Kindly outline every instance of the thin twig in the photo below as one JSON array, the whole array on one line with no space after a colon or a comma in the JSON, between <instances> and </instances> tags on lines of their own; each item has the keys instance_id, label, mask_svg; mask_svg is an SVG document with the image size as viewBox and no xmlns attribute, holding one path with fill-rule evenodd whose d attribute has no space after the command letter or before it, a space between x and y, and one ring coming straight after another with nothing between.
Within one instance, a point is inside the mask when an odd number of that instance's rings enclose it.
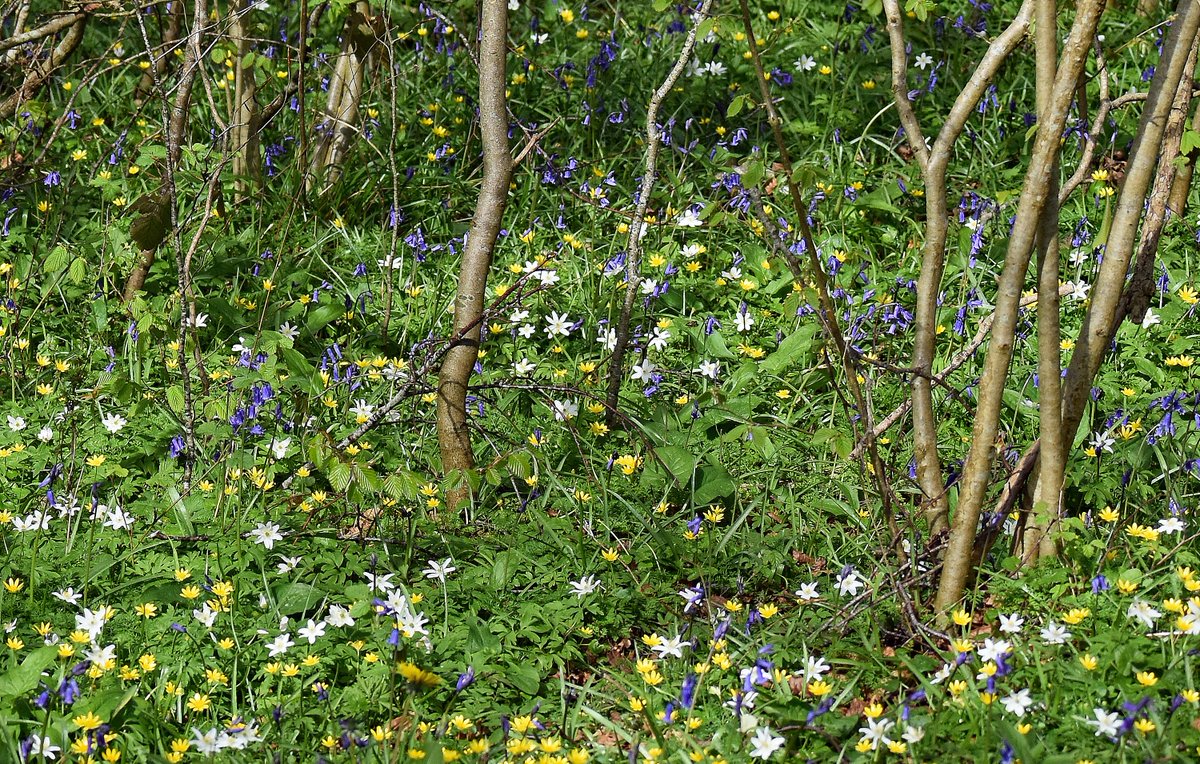
<instances>
[{"instance_id":1,"label":"thin twig","mask_svg":"<svg viewBox=\"0 0 1200 764\"><path fill-rule=\"evenodd\" d=\"M609 413L608 424L612 427L616 422L611 412L617 408L620 389L624 376L624 361L631 329L631 317L641 281L640 270L641 240L644 230L644 219L656 179L658 155L661 143L657 121L661 105L673 88L689 62L696 44L699 27L708 17L714 0L705 0L694 16L693 22L673 67L649 100L646 119L646 147L643 172L635 214L629 233L626 249L625 276L626 281L624 298L619 316L614 349L609 361L606 401Z\"/></svg>"}]
</instances>

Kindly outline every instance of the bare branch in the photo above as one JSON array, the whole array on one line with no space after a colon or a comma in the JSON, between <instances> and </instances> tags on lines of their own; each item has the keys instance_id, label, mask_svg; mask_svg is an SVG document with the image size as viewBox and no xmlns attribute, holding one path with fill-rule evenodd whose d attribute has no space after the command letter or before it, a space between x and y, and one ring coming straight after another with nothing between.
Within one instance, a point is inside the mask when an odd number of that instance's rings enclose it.
<instances>
[{"instance_id":1,"label":"bare branch","mask_svg":"<svg viewBox=\"0 0 1200 764\"><path fill-rule=\"evenodd\" d=\"M695 47L699 26L708 16L714 0L704 0L696 14L673 67L649 100L646 119L646 147L643 172L635 214L631 225L626 249L625 278L626 282L624 299L619 317L614 350L610 359L606 401L609 412L607 419L610 427L616 423L612 413L617 407L620 387L624 377L624 361L629 339L631 317L641 281L640 270L641 238L644 231L646 212L656 179L658 154L661 144L657 119L662 104L685 69Z\"/></svg>"}]
</instances>

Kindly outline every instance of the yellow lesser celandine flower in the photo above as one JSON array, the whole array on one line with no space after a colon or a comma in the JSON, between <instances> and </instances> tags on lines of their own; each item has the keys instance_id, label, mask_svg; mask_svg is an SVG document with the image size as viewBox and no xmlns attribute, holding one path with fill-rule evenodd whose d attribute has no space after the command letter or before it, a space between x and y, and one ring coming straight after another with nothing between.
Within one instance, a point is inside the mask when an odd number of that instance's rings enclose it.
<instances>
[{"instance_id":1,"label":"yellow lesser celandine flower","mask_svg":"<svg viewBox=\"0 0 1200 764\"><path fill-rule=\"evenodd\" d=\"M211 700L207 694L202 694L197 692L192 695L185 704L191 710L200 713L208 710L211 706Z\"/></svg>"},{"instance_id":2,"label":"yellow lesser celandine flower","mask_svg":"<svg viewBox=\"0 0 1200 764\"><path fill-rule=\"evenodd\" d=\"M955 624L959 626L965 626L971 623L972 619L972 615L961 608L956 610L952 614L952 619Z\"/></svg>"},{"instance_id":3,"label":"yellow lesser celandine flower","mask_svg":"<svg viewBox=\"0 0 1200 764\"><path fill-rule=\"evenodd\" d=\"M759 608L759 612L762 618L769 619L778 614L779 610L778 606L777 606L772 603L764 604Z\"/></svg>"},{"instance_id":4,"label":"yellow lesser celandine flower","mask_svg":"<svg viewBox=\"0 0 1200 764\"><path fill-rule=\"evenodd\" d=\"M884 710L882 705L877 702L873 702L865 707L862 712L865 717L875 719L882 715Z\"/></svg>"},{"instance_id":5,"label":"yellow lesser celandine flower","mask_svg":"<svg viewBox=\"0 0 1200 764\"><path fill-rule=\"evenodd\" d=\"M1090 609L1084 608L1074 608L1070 610L1063 616L1063 620L1070 625L1076 625L1080 623L1085 619L1090 616Z\"/></svg>"},{"instance_id":6,"label":"yellow lesser celandine flower","mask_svg":"<svg viewBox=\"0 0 1200 764\"><path fill-rule=\"evenodd\" d=\"M1116 522L1119 518L1119 513L1111 507L1107 506L1099 512L1098 515L1101 520L1108 523Z\"/></svg>"},{"instance_id":7,"label":"yellow lesser celandine flower","mask_svg":"<svg viewBox=\"0 0 1200 764\"><path fill-rule=\"evenodd\" d=\"M102 718L96 715L94 711L89 711L86 713L75 717L71 720L76 726L85 732L89 732L97 728L104 723Z\"/></svg>"},{"instance_id":8,"label":"yellow lesser celandine flower","mask_svg":"<svg viewBox=\"0 0 1200 764\"><path fill-rule=\"evenodd\" d=\"M809 682L806 687L807 692L815 697L821 697L832 691L832 685L824 680L814 680L816 681Z\"/></svg>"},{"instance_id":9,"label":"yellow lesser celandine flower","mask_svg":"<svg viewBox=\"0 0 1200 764\"><path fill-rule=\"evenodd\" d=\"M1140 684L1147 687L1155 685L1159 679L1153 671L1140 671L1135 674L1135 677Z\"/></svg>"},{"instance_id":10,"label":"yellow lesser celandine flower","mask_svg":"<svg viewBox=\"0 0 1200 764\"><path fill-rule=\"evenodd\" d=\"M1086 654L1079 657L1079 661L1085 670L1092 671L1098 667L1098 660L1094 655Z\"/></svg>"},{"instance_id":11,"label":"yellow lesser celandine flower","mask_svg":"<svg viewBox=\"0 0 1200 764\"><path fill-rule=\"evenodd\" d=\"M14 577L10 577L3 582L4 589L10 593L18 593L23 589L25 585L22 579Z\"/></svg>"}]
</instances>

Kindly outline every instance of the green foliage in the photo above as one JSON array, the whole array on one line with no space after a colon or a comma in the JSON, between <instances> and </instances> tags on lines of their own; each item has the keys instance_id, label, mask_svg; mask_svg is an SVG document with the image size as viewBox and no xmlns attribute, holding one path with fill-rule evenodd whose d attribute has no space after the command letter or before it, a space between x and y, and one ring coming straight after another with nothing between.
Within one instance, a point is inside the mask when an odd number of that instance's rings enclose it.
<instances>
[{"instance_id":1,"label":"green foliage","mask_svg":"<svg viewBox=\"0 0 1200 764\"><path fill-rule=\"evenodd\" d=\"M1147 322L1123 327L1070 455L1060 557L1027 571L1010 549L1018 518L994 518L1001 530L947 641L913 633L895 587L906 585L919 608L934 582L904 417L879 439L903 538L894 539L866 465L851 457L865 421L847 400L841 364L816 321L813 285L794 279L785 258L800 257L788 184L806 197L838 310L878 420L907 400L911 321L925 207L918 169L900 153L881 7L802 2L756 9L755 23L796 165L790 178L776 165L737 17L706 21L695 66L664 105L666 145L652 198L630 373L611 423L601 402L644 134L645 100L671 65L690 15L659 1L614 7L525 2L513 12L510 84L514 152L534 146L519 166L491 280L480 359L468 402L479 470L444 475L435 441L436 370L478 179L474 68L456 30L403 3L377 6L390 50L371 65L343 179L325 195L304 194L304 157L350 3L331 3L311 41L302 112L285 88L298 86L298 4L250 11L259 101L284 100L261 134L269 173L252 193L239 197L224 141L236 54L228 41L209 38L173 202L182 237L172 237L159 99L135 103L144 57L136 25L92 25L82 53L0 130L0 160L19 156L0 235L0 385L0 617L9 627L0 662L0 759L19 760L23 743L74 762L120 750L120 761L260 760L326 757L331 761L581 761L913 760L1133 761L1183 759L1200 744L1193 659L1200 563L1189 539L1197 492L1195 233L1186 218L1172 221L1158 256L1163 277ZM988 314L1018 192L1034 98L1032 61L1019 56L1004 68L952 160L950 245L940 311L939 369L962 348ZM960 6L905 2L917 114L935 128L1014 2ZM1078 331L1109 223L1119 160L1111 151L1063 211L1064 279L1079 285L1063 308L1064 338ZM1034 315L1025 312L1005 400L1003 465L1038 434ZM1136 87L1157 55L1147 24L1116 9L1106 30L1112 93ZM975 354L937 390L945 463L963 457L983 355ZM124 280L148 245L159 251L144 291L123 305ZM1137 115L1119 110L1099 145L1124 146ZM191 253L192 294L178 293L177 240ZM390 415L347 449L337 445L390 401ZM441 7L471 41L474 4ZM452 512L445 494L466 482L473 504ZM1064 169L1081 154L1075 133L1065 137ZM230 8L217 4L215 30L228 28ZM1110 735L1101 724L1113 712L1127 725Z\"/></svg>"}]
</instances>

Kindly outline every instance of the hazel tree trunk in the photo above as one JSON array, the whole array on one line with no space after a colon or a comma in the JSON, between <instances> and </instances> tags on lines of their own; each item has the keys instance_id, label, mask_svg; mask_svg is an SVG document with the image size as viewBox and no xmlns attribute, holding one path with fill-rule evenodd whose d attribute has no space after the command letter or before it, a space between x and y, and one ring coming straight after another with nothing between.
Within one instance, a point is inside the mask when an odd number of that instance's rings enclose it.
<instances>
[{"instance_id":1,"label":"hazel tree trunk","mask_svg":"<svg viewBox=\"0 0 1200 764\"><path fill-rule=\"evenodd\" d=\"M306 186L308 192L328 190L340 178L342 163L359 130L358 125L367 61L376 38L370 23L371 12L370 5L366 0L358 0L348 15L343 32L342 47L330 77L327 101L320 135L313 146Z\"/></svg>"},{"instance_id":2,"label":"hazel tree trunk","mask_svg":"<svg viewBox=\"0 0 1200 764\"><path fill-rule=\"evenodd\" d=\"M1020 544L1022 560L1028 565L1043 555L1052 557L1056 549L1050 532L1060 513L1062 487L1065 469L1065 450L1061 429L1061 368L1060 305L1058 285L1060 267L1058 231L1059 215L1059 167L1057 161L1050 174L1048 197L1041 218L1037 244L1038 258L1038 305L1037 328L1038 359L1039 441L1038 479L1033 498L1033 508ZM1057 0L1037 0L1035 36L1038 120L1046 119L1057 66Z\"/></svg>"},{"instance_id":3,"label":"hazel tree trunk","mask_svg":"<svg viewBox=\"0 0 1200 764\"><path fill-rule=\"evenodd\" d=\"M484 296L494 251L507 201L513 164L509 146L506 101L507 0L482 0L479 54L479 117L483 156L482 183L462 259L454 308L452 344L442 363L438 381L437 412L437 432L443 471L448 476L458 473L459 481L447 493L447 505L453 509L471 498L471 490L462 473L475 467L466 409L466 397L469 379L477 359L481 335Z\"/></svg>"},{"instance_id":4,"label":"hazel tree trunk","mask_svg":"<svg viewBox=\"0 0 1200 764\"><path fill-rule=\"evenodd\" d=\"M252 63L247 64L247 56L252 50L249 28L252 0L239 0L236 6L230 34L237 51L234 87L234 111L230 126L232 149L234 153L233 169L236 187L236 199L240 201L248 196L261 182L260 140L259 136L260 120L257 93L256 68Z\"/></svg>"},{"instance_id":5,"label":"hazel tree trunk","mask_svg":"<svg viewBox=\"0 0 1200 764\"><path fill-rule=\"evenodd\" d=\"M1046 110L1041 114L1033 150L995 299L996 311L989 350L979 385L979 396L969 453L963 472L957 510L954 515L935 602L935 611L945 613L960 600L973 567L973 557L980 510L988 488L1001 405L1012 354L1022 288L1035 242L1042 225L1042 215L1052 195L1052 176L1056 169L1061 146L1061 137L1090 45L1104 7L1104 0L1080 0Z\"/></svg>"},{"instance_id":6,"label":"hazel tree trunk","mask_svg":"<svg viewBox=\"0 0 1200 764\"><path fill-rule=\"evenodd\" d=\"M999 69L1025 37L1033 14L1034 0L1025 0L1011 23L991 44L956 100L931 148L927 146L907 93L906 51L899 0L884 0L892 58L893 94L907 138L921 169L925 188L926 212L925 239L918 282L914 326L914 346L911 363L914 454L917 476L931 536L947 527L949 510L938 449L937 422L932 393L933 367L936 349L938 297L944 272L949 219L947 208L947 171L954 148L978 102Z\"/></svg>"},{"instance_id":7,"label":"hazel tree trunk","mask_svg":"<svg viewBox=\"0 0 1200 764\"><path fill-rule=\"evenodd\" d=\"M1120 191L1098 277L1091 291L1091 302L1076 341L1074 353L1069 366L1063 394L1063 430L1073 438L1082 420L1093 380L1111 343L1120 320L1118 306L1122 296L1148 189L1153 178L1162 143L1169 112L1200 24L1200 3L1195 0L1181 0L1176 11L1177 15L1164 43L1160 64L1156 69Z\"/></svg>"},{"instance_id":8,"label":"hazel tree trunk","mask_svg":"<svg viewBox=\"0 0 1200 764\"><path fill-rule=\"evenodd\" d=\"M1187 202L1193 179L1195 164L1200 158L1200 148L1193 147L1186 155L1188 161L1179 168L1174 179L1168 204L1168 208L1177 216L1182 216L1186 213ZM1190 127L1193 131L1200 132L1200 102L1195 106Z\"/></svg>"}]
</instances>

